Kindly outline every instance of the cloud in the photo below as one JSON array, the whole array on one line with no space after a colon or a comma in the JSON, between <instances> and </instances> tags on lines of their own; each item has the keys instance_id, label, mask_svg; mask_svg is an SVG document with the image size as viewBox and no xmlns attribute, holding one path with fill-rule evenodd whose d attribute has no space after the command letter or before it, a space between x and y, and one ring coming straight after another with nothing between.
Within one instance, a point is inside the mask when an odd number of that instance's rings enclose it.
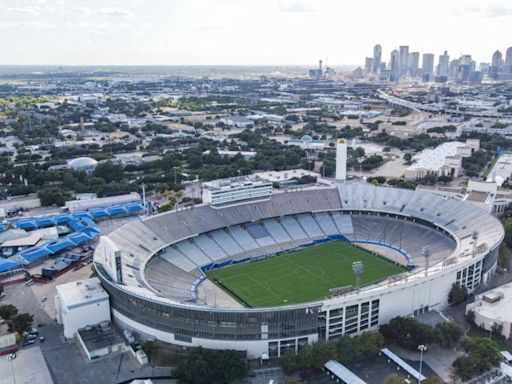
<instances>
[{"instance_id":1,"label":"cloud","mask_svg":"<svg viewBox=\"0 0 512 384\"><path fill-rule=\"evenodd\" d=\"M38 15L38 11L34 8L30 7L14 7L10 8L7 8L8 13L9 12L21 14L29 15Z\"/></svg>"},{"instance_id":2,"label":"cloud","mask_svg":"<svg viewBox=\"0 0 512 384\"><path fill-rule=\"evenodd\" d=\"M87 15L91 13L90 9L86 7L77 7L72 10L73 13L81 15Z\"/></svg>"},{"instance_id":3,"label":"cloud","mask_svg":"<svg viewBox=\"0 0 512 384\"><path fill-rule=\"evenodd\" d=\"M311 6L310 4L301 0L289 0L291 1L280 2L279 5L279 11L283 12L294 13L306 13L315 12L315 11Z\"/></svg>"},{"instance_id":4,"label":"cloud","mask_svg":"<svg viewBox=\"0 0 512 384\"><path fill-rule=\"evenodd\" d=\"M1 23L0 25L0 29L5 30L5 29L20 28L28 28L32 30L34 29L43 30L56 28L56 26L48 23L35 21L36 22L13 22Z\"/></svg>"},{"instance_id":5,"label":"cloud","mask_svg":"<svg viewBox=\"0 0 512 384\"><path fill-rule=\"evenodd\" d=\"M491 3L485 10L485 15L489 17L497 17L512 16L512 5L508 5L495 3Z\"/></svg>"},{"instance_id":6,"label":"cloud","mask_svg":"<svg viewBox=\"0 0 512 384\"><path fill-rule=\"evenodd\" d=\"M460 15L471 15L490 18L507 17L512 16L512 5L495 1L487 5L483 6L473 4L469 4L460 9L456 9L456 12Z\"/></svg>"},{"instance_id":7,"label":"cloud","mask_svg":"<svg viewBox=\"0 0 512 384\"><path fill-rule=\"evenodd\" d=\"M94 11L98 14L105 17L124 17L129 18L134 16L132 12L126 9L122 8L114 7L110 7L112 8L100 8Z\"/></svg>"}]
</instances>

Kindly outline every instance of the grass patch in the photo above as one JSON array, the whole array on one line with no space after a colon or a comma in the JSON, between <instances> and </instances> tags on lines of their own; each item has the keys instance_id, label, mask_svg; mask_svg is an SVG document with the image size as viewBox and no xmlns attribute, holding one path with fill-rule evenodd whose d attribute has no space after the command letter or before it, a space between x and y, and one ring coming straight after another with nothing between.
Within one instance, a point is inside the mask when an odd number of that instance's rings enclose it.
<instances>
[{"instance_id":1,"label":"grass patch","mask_svg":"<svg viewBox=\"0 0 512 384\"><path fill-rule=\"evenodd\" d=\"M361 278L361 285L363 286L379 282L390 276L405 272L405 268L377 255L353 245L346 241L334 241L301 250L253 262L231 266L226 268L207 272L206 276L215 283L223 288L238 300L250 307L267 307L300 303L322 299L328 295L331 288L349 285L355 286L355 278L352 268L353 261L362 261L364 265L364 273Z\"/></svg>"}]
</instances>

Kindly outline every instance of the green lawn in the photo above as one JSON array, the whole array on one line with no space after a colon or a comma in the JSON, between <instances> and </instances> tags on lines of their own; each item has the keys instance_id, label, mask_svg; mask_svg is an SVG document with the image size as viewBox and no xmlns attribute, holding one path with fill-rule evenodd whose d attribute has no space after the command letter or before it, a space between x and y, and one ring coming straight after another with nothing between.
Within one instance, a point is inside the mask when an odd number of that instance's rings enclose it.
<instances>
[{"instance_id":1,"label":"green lawn","mask_svg":"<svg viewBox=\"0 0 512 384\"><path fill-rule=\"evenodd\" d=\"M360 248L356 247L345 241L334 241L298 251L258 261L236 265L212 271L206 273L207 277L222 287L238 300L251 307L266 307L299 303L321 299L327 296L331 288L349 285L355 286L355 277L352 270L352 261L362 261L364 265L364 273L361 278L361 286L367 285L381 281L388 277L405 271L406 269Z\"/></svg>"}]
</instances>

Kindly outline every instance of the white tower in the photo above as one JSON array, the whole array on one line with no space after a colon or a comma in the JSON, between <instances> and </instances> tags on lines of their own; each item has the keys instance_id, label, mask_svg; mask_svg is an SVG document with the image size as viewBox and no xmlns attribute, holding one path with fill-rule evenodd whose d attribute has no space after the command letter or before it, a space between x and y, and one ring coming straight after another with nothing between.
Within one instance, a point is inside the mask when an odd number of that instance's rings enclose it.
<instances>
[{"instance_id":1,"label":"white tower","mask_svg":"<svg viewBox=\"0 0 512 384\"><path fill-rule=\"evenodd\" d=\"M347 141L344 139L338 139L336 147L336 181L346 181L347 156Z\"/></svg>"}]
</instances>

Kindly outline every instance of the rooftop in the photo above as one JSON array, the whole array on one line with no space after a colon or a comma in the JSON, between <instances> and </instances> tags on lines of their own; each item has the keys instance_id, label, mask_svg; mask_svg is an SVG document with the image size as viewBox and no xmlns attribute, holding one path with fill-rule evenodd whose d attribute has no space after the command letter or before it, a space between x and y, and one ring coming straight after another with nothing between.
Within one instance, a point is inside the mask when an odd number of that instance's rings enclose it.
<instances>
[{"instance_id":1,"label":"rooftop","mask_svg":"<svg viewBox=\"0 0 512 384\"><path fill-rule=\"evenodd\" d=\"M512 322L512 311L509 310L512 308L512 283L510 283L493 289L475 297L475 301L471 306L474 311L487 318L504 322Z\"/></svg>"},{"instance_id":2,"label":"rooftop","mask_svg":"<svg viewBox=\"0 0 512 384\"><path fill-rule=\"evenodd\" d=\"M108 300L108 295L102 287L98 278L95 277L84 280L58 285L56 287L58 293L64 305L69 308L83 305L99 301Z\"/></svg>"},{"instance_id":3,"label":"rooftop","mask_svg":"<svg viewBox=\"0 0 512 384\"><path fill-rule=\"evenodd\" d=\"M85 328L78 330L79 334L88 351L93 351L125 342L121 334L115 326L112 323L106 322L99 325Z\"/></svg>"},{"instance_id":4,"label":"rooftop","mask_svg":"<svg viewBox=\"0 0 512 384\"><path fill-rule=\"evenodd\" d=\"M415 163L414 163L407 169L427 169L438 170L442 168L445 164L446 157L457 156L458 148L466 146L466 144L460 142L454 141L456 142L450 142L444 143L435 148L426 149L414 156Z\"/></svg>"}]
</instances>

